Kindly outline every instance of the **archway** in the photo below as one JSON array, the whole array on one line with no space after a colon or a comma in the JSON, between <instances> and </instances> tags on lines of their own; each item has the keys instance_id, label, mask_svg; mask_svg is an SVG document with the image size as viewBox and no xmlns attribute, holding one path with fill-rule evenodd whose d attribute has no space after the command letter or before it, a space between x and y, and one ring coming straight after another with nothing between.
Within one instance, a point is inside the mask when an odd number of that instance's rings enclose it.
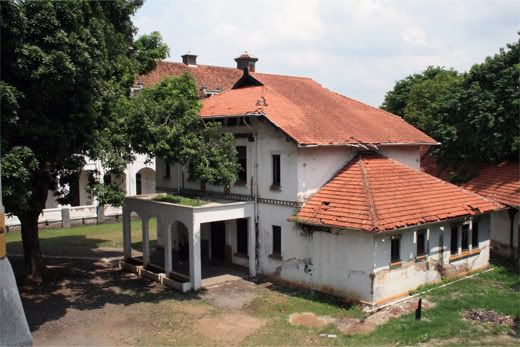
<instances>
[{"instance_id":1,"label":"archway","mask_svg":"<svg viewBox=\"0 0 520 347\"><path fill-rule=\"evenodd\" d=\"M156 192L155 170L150 168L146 167L141 169L136 173L135 177L136 191L136 195L147 194L151 194Z\"/></svg>"}]
</instances>

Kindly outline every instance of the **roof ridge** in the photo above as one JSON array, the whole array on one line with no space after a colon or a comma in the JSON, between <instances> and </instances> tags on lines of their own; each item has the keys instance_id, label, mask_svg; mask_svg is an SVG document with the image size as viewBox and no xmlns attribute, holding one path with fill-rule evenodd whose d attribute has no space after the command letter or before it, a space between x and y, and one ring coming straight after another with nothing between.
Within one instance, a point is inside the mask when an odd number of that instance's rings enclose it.
<instances>
[{"instance_id":1,"label":"roof ridge","mask_svg":"<svg viewBox=\"0 0 520 347\"><path fill-rule=\"evenodd\" d=\"M376 207L373 198L368 179L368 175L365 168L363 160L364 158L360 152L358 161L359 160L361 171L362 180L368 207L370 219L372 224L373 230L379 230L379 224Z\"/></svg>"},{"instance_id":2,"label":"roof ridge","mask_svg":"<svg viewBox=\"0 0 520 347\"><path fill-rule=\"evenodd\" d=\"M239 72L243 72L235 67L232 67L222 66L203 64L197 64L193 66L190 66L185 64L181 62L169 61L163 60L158 63L171 64L173 64L181 66L191 67L195 68L196 67L203 67L218 68L232 70L236 70Z\"/></svg>"},{"instance_id":3,"label":"roof ridge","mask_svg":"<svg viewBox=\"0 0 520 347\"><path fill-rule=\"evenodd\" d=\"M269 73L255 72L251 72L251 74L258 75L272 76L289 78L302 79L309 80L313 81L317 83L315 80L310 77L300 76L288 75Z\"/></svg>"}]
</instances>

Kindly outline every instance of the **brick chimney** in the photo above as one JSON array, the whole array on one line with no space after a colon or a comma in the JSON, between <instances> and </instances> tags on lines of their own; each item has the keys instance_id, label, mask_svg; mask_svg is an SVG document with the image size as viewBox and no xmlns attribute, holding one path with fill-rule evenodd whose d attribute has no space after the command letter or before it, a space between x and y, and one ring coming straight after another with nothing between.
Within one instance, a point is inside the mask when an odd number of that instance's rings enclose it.
<instances>
[{"instance_id":1,"label":"brick chimney","mask_svg":"<svg viewBox=\"0 0 520 347\"><path fill-rule=\"evenodd\" d=\"M237 65L237 69L239 69L243 70L247 67L250 72L255 72L255 64L258 60L259 59L251 55L246 51L240 55L240 56L234 59L236 61Z\"/></svg>"},{"instance_id":2,"label":"brick chimney","mask_svg":"<svg viewBox=\"0 0 520 347\"><path fill-rule=\"evenodd\" d=\"M192 54L189 50L188 53L185 54L181 56L184 64L190 66L197 66L196 60L197 56L197 55Z\"/></svg>"}]
</instances>

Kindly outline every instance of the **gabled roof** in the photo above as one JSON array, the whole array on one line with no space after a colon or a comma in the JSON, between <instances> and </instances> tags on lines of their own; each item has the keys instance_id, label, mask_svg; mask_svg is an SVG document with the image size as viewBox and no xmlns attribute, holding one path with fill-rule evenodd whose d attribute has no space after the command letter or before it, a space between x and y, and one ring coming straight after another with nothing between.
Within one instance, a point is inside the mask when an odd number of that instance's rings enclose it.
<instances>
[{"instance_id":1,"label":"gabled roof","mask_svg":"<svg viewBox=\"0 0 520 347\"><path fill-rule=\"evenodd\" d=\"M326 184L308 200L291 220L306 224L319 225L360 230L370 232L380 232L459 217L479 214L503 208L498 203L409 167L394 160L375 153L360 153L344 167Z\"/></svg>"},{"instance_id":2,"label":"gabled roof","mask_svg":"<svg viewBox=\"0 0 520 347\"><path fill-rule=\"evenodd\" d=\"M516 207L520 206L520 169L519 162L513 161L506 161L495 165L489 165L481 168L479 176L462 185L466 189L487 197L503 204Z\"/></svg>"},{"instance_id":3,"label":"gabled roof","mask_svg":"<svg viewBox=\"0 0 520 347\"><path fill-rule=\"evenodd\" d=\"M196 81L200 96L206 96L201 92L203 88L224 91L231 89L237 81L243 75L243 71L236 68L221 67L215 66L203 65L189 66L183 63L179 63L162 61L158 63L155 69L149 73L138 78L138 82L141 82L146 87L158 82L166 77L173 76L178 76L184 73L188 73L192 74Z\"/></svg>"},{"instance_id":4,"label":"gabled roof","mask_svg":"<svg viewBox=\"0 0 520 347\"><path fill-rule=\"evenodd\" d=\"M379 144L438 144L435 140L412 126L399 117L328 90L310 78L294 77L247 72L233 89L204 100L201 116L205 118L250 114L260 114L267 118L296 142L303 145Z\"/></svg>"}]
</instances>

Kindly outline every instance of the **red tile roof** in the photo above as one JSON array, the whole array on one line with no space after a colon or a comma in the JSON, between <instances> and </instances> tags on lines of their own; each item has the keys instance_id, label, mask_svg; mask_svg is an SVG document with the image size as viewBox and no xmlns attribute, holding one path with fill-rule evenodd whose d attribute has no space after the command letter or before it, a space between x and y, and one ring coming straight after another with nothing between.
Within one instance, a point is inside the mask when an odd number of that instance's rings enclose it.
<instances>
[{"instance_id":1,"label":"red tile roof","mask_svg":"<svg viewBox=\"0 0 520 347\"><path fill-rule=\"evenodd\" d=\"M299 144L319 145L338 144L356 144L360 143L379 144L392 143L415 144L436 144L436 141L404 121L402 118L379 109L330 91L311 79L307 78L254 73L250 73L257 85L236 88L205 100L201 112L201 117L212 117L258 113L264 115L273 123Z\"/></svg>"},{"instance_id":2,"label":"red tile roof","mask_svg":"<svg viewBox=\"0 0 520 347\"><path fill-rule=\"evenodd\" d=\"M309 199L291 220L303 223L360 230L371 232L382 232L404 227L493 211L502 208L500 204L414 169L379 154L363 153L356 157L337 173L334 177Z\"/></svg>"},{"instance_id":3,"label":"red tile roof","mask_svg":"<svg viewBox=\"0 0 520 347\"><path fill-rule=\"evenodd\" d=\"M223 91L231 89L238 79L243 75L243 71L236 68L221 67L205 65L189 66L182 63L168 62L164 61L158 63L155 69L149 73L138 78L138 82L142 82L145 87L158 82L168 76L178 76L184 73L188 73L192 74L196 81L200 96L206 96L200 91L204 88Z\"/></svg>"},{"instance_id":4,"label":"red tile roof","mask_svg":"<svg viewBox=\"0 0 520 347\"><path fill-rule=\"evenodd\" d=\"M485 196L506 205L515 206L520 206L520 169L519 162L511 161L506 161L496 165L489 165L481 168L479 176L462 185L464 188Z\"/></svg>"}]
</instances>

